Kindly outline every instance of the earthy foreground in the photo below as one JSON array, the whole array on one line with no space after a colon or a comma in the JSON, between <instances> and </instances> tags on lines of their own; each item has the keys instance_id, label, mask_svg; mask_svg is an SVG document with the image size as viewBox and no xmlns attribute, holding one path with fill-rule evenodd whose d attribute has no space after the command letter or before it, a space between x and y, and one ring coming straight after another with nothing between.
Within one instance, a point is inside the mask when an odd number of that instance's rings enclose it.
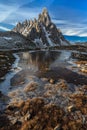
<instances>
[{"instance_id":1,"label":"earthy foreground","mask_svg":"<svg viewBox=\"0 0 87 130\"><path fill-rule=\"evenodd\" d=\"M28 76L30 82L24 86L23 87L21 83L21 88L18 87L14 89L15 85L13 85L11 89L13 90L6 96L1 93L3 92L0 92L0 100L4 101L8 99L9 101L9 98L12 99L8 105L7 105L5 110L1 111L0 112L0 130L86 130L87 128L87 70L87 60L86 60L82 58L81 59L76 61L75 64L76 64L78 69L78 73L73 71L75 68L73 67L69 69L65 68L51 68L51 70L47 70L42 73L40 72L35 75L31 76L32 75ZM19 73L19 77L22 74L23 77L24 72L22 73ZM15 80L14 84L17 83ZM73 56L75 56L74 53Z\"/></svg>"},{"instance_id":2,"label":"earthy foreground","mask_svg":"<svg viewBox=\"0 0 87 130\"><path fill-rule=\"evenodd\" d=\"M70 86L63 80L58 81L58 83L54 84L52 79L48 82L50 83L46 83L45 86L40 89L41 85L40 87L39 84L35 82L30 82L26 87L25 85L24 92L29 95L34 94L32 95L37 94L33 97L35 98L30 98L25 101L21 100L19 103L15 101L8 105L3 115L3 112L1 112L0 117L0 130L16 130L14 129L21 130L86 130L87 126L87 85L79 86L81 87L74 86L73 90L71 90ZM47 79L41 79L45 82L46 82ZM0 95L2 98L3 96L4 95Z\"/></svg>"}]
</instances>

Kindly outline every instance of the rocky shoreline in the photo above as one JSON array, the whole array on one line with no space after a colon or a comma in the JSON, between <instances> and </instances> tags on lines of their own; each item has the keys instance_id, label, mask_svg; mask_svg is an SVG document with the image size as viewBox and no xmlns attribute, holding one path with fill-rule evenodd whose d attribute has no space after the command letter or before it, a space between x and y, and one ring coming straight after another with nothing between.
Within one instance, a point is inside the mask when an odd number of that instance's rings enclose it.
<instances>
[{"instance_id":1,"label":"rocky shoreline","mask_svg":"<svg viewBox=\"0 0 87 130\"><path fill-rule=\"evenodd\" d=\"M8 74L8 72L11 68L12 65L15 60L15 58L12 53L13 52L5 52L1 51L3 52L0 51L0 81L4 80L4 76L5 76L7 72Z\"/></svg>"},{"instance_id":2,"label":"rocky shoreline","mask_svg":"<svg viewBox=\"0 0 87 130\"><path fill-rule=\"evenodd\" d=\"M85 55L84 59L80 59L80 55L82 58L81 52L79 53L79 57L77 57L77 52L74 52L74 57L75 55L77 60L75 62L76 66L73 67L69 69L65 68L51 68L51 70L49 70L49 68L44 71L44 73L40 72L35 74L36 75L28 75L28 80L30 81L26 84L25 85L23 81L17 83L16 79L14 83L16 83L10 89L10 91L7 96L2 93L0 93L0 101L5 101L3 100L8 99L10 101L9 103L3 111L0 110L0 130L16 130L14 129L21 130L86 130L87 126L87 72L79 72L83 66L86 66L87 62L87 60L83 60L87 57ZM25 78L25 73L23 72L19 72L17 80L20 76L22 76ZM72 69L75 69L78 68L78 74ZM28 73L28 70L24 71Z\"/></svg>"}]
</instances>

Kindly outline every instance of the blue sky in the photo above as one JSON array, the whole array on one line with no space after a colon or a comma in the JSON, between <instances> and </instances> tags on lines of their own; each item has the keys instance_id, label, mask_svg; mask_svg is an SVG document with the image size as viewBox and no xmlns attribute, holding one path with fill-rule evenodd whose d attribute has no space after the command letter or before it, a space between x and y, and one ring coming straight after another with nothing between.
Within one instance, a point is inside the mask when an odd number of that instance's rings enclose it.
<instances>
[{"instance_id":1,"label":"blue sky","mask_svg":"<svg viewBox=\"0 0 87 130\"><path fill-rule=\"evenodd\" d=\"M69 35L86 36L87 36L87 0L0 0L0 29L8 30L16 24L17 24L18 21L24 21L26 19L31 19L35 17L38 17L38 15L42 10L46 6L49 12L53 22L60 28L63 33L64 34Z\"/></svg>"}]
</instances>

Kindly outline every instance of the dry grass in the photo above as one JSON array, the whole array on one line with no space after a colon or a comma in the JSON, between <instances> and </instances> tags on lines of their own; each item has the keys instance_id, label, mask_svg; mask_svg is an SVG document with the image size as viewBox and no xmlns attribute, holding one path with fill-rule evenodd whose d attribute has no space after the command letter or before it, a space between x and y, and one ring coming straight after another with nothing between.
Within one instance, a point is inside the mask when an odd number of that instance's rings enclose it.
<instances>
[{"instance_id":1,"label":"dry grass","mask_svg":"<svg viewBox=\"0 0 87 130\"><path fill-rule=\"evenodd\" d=\"M24 90L26 93L30 91L33 91L39 86L37 82L32 81L27 85L25 86Z\"/></svg>"}]
</instances>

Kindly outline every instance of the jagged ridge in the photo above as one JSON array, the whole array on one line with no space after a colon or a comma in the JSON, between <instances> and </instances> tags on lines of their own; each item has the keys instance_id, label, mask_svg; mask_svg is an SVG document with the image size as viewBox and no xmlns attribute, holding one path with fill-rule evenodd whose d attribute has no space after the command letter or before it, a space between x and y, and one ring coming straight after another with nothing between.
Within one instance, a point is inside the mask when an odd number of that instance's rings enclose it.
<instances>
[{"instance_id":1,"label":"jagged ridge","mask_svg":"<svg viewBox=\"0 0 87 130\"><path fill-rule=\"evenodd\" d=\"M59 29L57 29L56 25L53 23L52 22L48 12L46 8L44 8L41 14L40 13L38 19L30 20L26 20L22 23L19 22L16 26L12 31L21 33L21 34L25 36L31 40L35 43L37 47L49 46L62 45L68 45L69 43L64 37Z\"/></svg>"}]
</instances>

